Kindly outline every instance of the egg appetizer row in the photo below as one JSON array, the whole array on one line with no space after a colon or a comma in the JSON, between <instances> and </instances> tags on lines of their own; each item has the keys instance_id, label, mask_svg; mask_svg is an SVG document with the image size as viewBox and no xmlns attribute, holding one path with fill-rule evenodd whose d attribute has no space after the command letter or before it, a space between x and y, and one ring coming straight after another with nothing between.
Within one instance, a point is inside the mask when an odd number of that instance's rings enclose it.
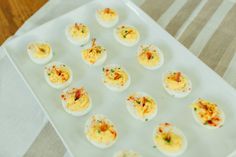
<instances>
[{"instance_id":1,"label":"egg appetizer row","mask_svg":"<svg viewBox=\"0 0 236 157\"><path fill-rule=\"evenodd\" d=\"M154 118L157 113L157 104L155 100L149 95L145 93L141 92L136 92L129 95L126 100L127 108L130 114L135 118L144 121L148 121ZM216 104L204 99L200 99L193 103L193 115L197 122L208 128L218 128L222 126L224 122L224 113ZM84 88L69 88L64 90L61 96L64 109L70 114L80 116L86 114L91 108L92 102L90 97ZM71 82L73 77L72 72L68 66L62 63L58 62L53 62L45 66L45 78L49 85L53 87L58 89L67 87ZM109 89L116 91L121 91L125 89L129 86L130 82L130 77L127 71L123 68L117 65L110 65L103 68L103 81L105 86ZM191 83L185 75L180 72L170 72L164 77L163 82L164 87L167 92L177 97L183 97L187 95L191 90Z\"/></svg>"},{"instance_id":2,"label":"egg appetizer row","mask_svg":"<svg viewBox=\"0 0 236 157\"><path fill-rule=\"evenodd\" d=\"M187 140L183 132L172 124L170 123L162 123L156 127L153 132L153 137L154 147L158 149L159 151L168 156L177 156L181 154L186 150L187 146ZM87 121L85 125L85 130L84 130L87 140L92 144L97 147L102 149L110 147L117 141L118 137L118 131L114 123L105 116L103 115L92 115ZM116 153L114 157L142 157L138 153L131 151L121 151Z\"/></svg>"}]
</instances>

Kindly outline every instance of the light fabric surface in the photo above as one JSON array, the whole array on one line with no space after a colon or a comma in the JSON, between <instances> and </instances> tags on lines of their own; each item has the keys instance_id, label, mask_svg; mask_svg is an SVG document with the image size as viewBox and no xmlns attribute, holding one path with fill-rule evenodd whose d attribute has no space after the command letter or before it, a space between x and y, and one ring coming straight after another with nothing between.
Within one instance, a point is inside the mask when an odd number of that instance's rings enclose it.
<instances>
[{"instance_id":1,"label":"light fabric surface","mask_svg":"<svg viewBox=\"0 0 236 157\"><path fill-rule=\"evenodd\" d=\"M195 54L233 86L236 87L236 28L236 6L234 0L164 0L146 0L144 4L140 7L178 40ZM9 123L14 125L5 127L9 127L16 132L11 132L11 137L5 129L6 139L11 139L9 144L12 144L16 146L22 144L25 151L33 140L35 135L40 131L40 127L44 126L45 122L45 118L39 108L25 88L21 80L17 76L17 75L13 69L8 73L4 73L5 76L0 78L1 87L5 86L7 80L10 85L9 92L1 91L4 88L0 88L0 97L8 95L16 85L17 90L24 91L24 98L29 98L21 102L17 101L19 105L14 106L11 102L16 103L12 99L10 103L8 99L3 101L0 99L0 105L4 104L6 106L4 111L0 110L0 123L2 127L3 120L10 119ZM59 157L64 155L65 149L50 124L47 124L43 129L37 138L25 154L25 157ZM24 31L37 26L44 22L62 14L76 7L85 2L77 0L71 0L65 1L55 0L49 2L39 13L35 15L33 19L24 25ZM20 130L25 128L21 121L30 117L31 121L23 121L29 125L28 130L24 130L24 135L20 134L19 139L15 137ZM10 67L9 62L5 57L0 63L0 70L6 70L6 67ZM27 134L28 140L31 136L31 141L26 142L24 139ZM11 119L8 117L21 117L17 120ZM11 93L14 97L19 91L15 91ZM25 111L25 108L21 109L22 103L29 111ZM15 78L15 82L11 83L12 82L9 78ZM14 108L12 112L14 114L9 113L9 109ZM34 133L30 133L30 129L32 129ZM3 145L0 140L0 148ZM16 128L18 123L20 127ZM9 154L9 157L15 155ZM2 117L2 113L6 114ZM20 143L21 140L25 142ZM0 152L0 156L2 156L1 151ZM18 151L22 153L24 151ZM19 153L17 156L21 156ZM69 156L67 153L65 156ZM9 149L4 152L11 150Z\"/></svg>"}]
</instances>

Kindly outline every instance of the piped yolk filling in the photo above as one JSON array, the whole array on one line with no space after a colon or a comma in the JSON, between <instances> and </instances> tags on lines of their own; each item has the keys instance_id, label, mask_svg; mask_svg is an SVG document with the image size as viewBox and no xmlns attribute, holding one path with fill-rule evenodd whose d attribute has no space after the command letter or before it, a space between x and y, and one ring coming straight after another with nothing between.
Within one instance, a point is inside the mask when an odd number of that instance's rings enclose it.
<instances>
[{"instance_id":1,"label":"piped yolk filling","mask_svg":"<svg viewBox=\"0 0 236 157\"><path fill-rule=\"evenodd\" d=\"M149 47L144 47L143 49L142 47L142 51L139 55L138 58L139 63L145 66L152 67L156 66L159 62L160 61L160 57L157 52L157 50L153 49L149 49Z\"/></svg>"},{"instance_id":2,"label":"piped yolk filling","mask_svg":"<svg viewBox=\"0 0 236 157\"><path fill-rule=\"evenodd\" d=\"M182 91L186 91L188 88L188 82L187 78L182 75L181 72L175 72L171 73L166 77L164 81L167 87L168 88L172 90Z\"/></svg>"},{"instance_id":3,"label":"piped yolk filling","mask_svg":"<svg viewBox=\"0 0 236 157\"><path fill-rule=\"evenodd\" d=\"M114 127L114 126L110 124L105 120L101 120L93 119L90 127L88 131L87 132L87 136L92 140L98 143L104 144L108 144L114 141L117 137L117 132Z\"/></svg>"},{"instance_id":4,"label":"piped yolk filling","mask_svg":"<svg viewBox=\"0 0 236 157\"><path fill-rule=\"evenodd\" d=\"M62 84L69 80L69 79L71 76L70 77L70 72L68 68L64 65L58 65L60 66L53 65L53 66L47 69L47 74L49 78L50 82L58 84Z\"/></svg>"},{"instance_id":5,"label":"piped yolk filling","mask_svg":"<svg viewBox=\"0 0 236 157\"><path fill-rule=\"evenodd\" d=\"M153 99L147 96L139 97L141 96L130 95L132 96L129 96L127 100L131 102L132 104L133 102L133 107L134 107L138 115L138 116L143 117L150 115L154 113L157 107Z\"/></svg>"},{"instance_id":6,"label":"piped yolk filling","mask_svg":"<svg viewBox=\"0 0 236 157\"><path fill-rule=\"evenodd\" d=\"M103 68L103 72L105 77L104 82L105 83L107 83L114 86L124 86L127 82L129 78L128 79L128 74L121 68Z\"/></svg>"},{"instance_id":7,"label":"piped yolk filling","mask_svg":"<svg viewBox=\"0 0 236 157\"><path fill-rule=\"evenodd\" d=\"M105 8L105 9L98 11L98 12L100 19L102 19L104 21L114 21L117 17L118 16L115 10L109 8Z\"/></svg>"},{"instance_id":8,"label":"piped yolk filling","mask_svg":"<svg viewBox=\"0 0 236 157\"><path fill-rule=\"evenodd\" d=\"M88 49L86 49L82 51L82 55L83 59L90 63L90 64L94 64L95 63L100 59L101 59L104 54L105 48L101 47L103 46L98 45L95 43L95 39L94 38L92 45L92 47Z\"/></svg>"},{"instance_id":9,"label":"piped yolk filling","mask_svg":"<svg viewBox=\"0 0 236 157\"><path fill-rule=\"evenodd\" d=\"M221 116L221 112L216 104L213 103L203 99L199 99L197 102L192 105L195 112L195 113L201 122L202 124L207 125L214 127L219 127L220 123L221 125L222 120Z\"/></svg>"},{"instance_id":10,"label":"piped yolk filling","mask_svg":"<svg viewBox=\"0 0 236 157\"><path fill-rule=\"evenodd\" d=\"M127 26L122 26L117 29L117 33L120 39L127 41L133 42L137 40L139 35L139 32L134 28Z\"/></svg>"},{"instance_id":11,"label":"piped yolk filling","mask_svg":"<svg viewBox=\"0 0 236 157\"><path fill-rule=\"evenodd\" d=\"M49 44L43 43L36 43L29 45L28 49L29 49L35 58L44 59L42 58L47 58L51 52L51 48Z\"/></svg>"},{"instance_id":12,"label":"piped yolk filling","mask_svg":"<svg viewBox=\"0 0 236 157\"><path fill-rule=\"evenodd\" d=\"M160 126L156 131L155 141L157 145L158 145L161 150L172 153L175 153L179 151L183 148L183 142L184 142L182 137L174 132L170 125L166 125L168 126Z\"/></svg>"},{"instance_id":13,"label":"piped yolk filling","mask_svg":"<svg viewBox=\"0 0 236 157\"><path fill-rule=\"evenodd\" d=\"M83 24L79 24L75 23L75 24L69 27L69 34L70 34L72 38L77 39L82 39L88 37L89 32L89 28L85 25Z\"/></svg>"},{"instance_id":14,"label":"piped yolk filling","mask_svg":"<svg viewBox=\"0 0 236 157\"><path fill-rule=\"evenodd\" d=\"M74 88L70 90L65 93L64 92L61 96L61 99L66 102L66 108L67 108L72 111L83 111L87 109L90 105L89 95L88 94L85 90L84 88Z\"/></svg>"}]
</instances>

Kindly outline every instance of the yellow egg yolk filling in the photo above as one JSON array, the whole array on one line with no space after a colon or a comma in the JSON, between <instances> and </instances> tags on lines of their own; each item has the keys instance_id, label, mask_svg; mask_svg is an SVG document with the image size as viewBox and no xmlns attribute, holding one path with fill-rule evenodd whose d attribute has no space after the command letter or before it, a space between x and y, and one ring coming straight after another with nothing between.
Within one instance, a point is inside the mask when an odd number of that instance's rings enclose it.
<instances>
[{"instance_id":1,"label":"yellow egg yolk filling","mask_svg":"<svg viewBox=\"0 0 236 157\"><path fill-rule=\"evenodd\" d=\"M121 68L103 68L104 76L105 76L104 83L105 83L115 86L124 86L127 82L129 78L128 79L128 74Z\"/></svg>"},{"instance_id":2,"label":"yellow egg yolk filling","mask_svg":"<svg viewBox=\"0 0 236 157\"><path fill-rule=\"evenodd\" d=\"M151 97L145 96L142 97L134 95L132 95L128 97L128 101L132 102L133 104L133 106L138 114L138 116L143 117L150 115L154 113L157 107L156 103L155 102Z\"/></svg>"},{"instance_id":3,"label":"yellow egg yolk filling","mask_svg":"<svg viewBox=\"0 0 236 157\"><path fill-rule=\"evenodd\" d=\"M104 21L111 21L115 20L118 16L118 15L115 10L109 8L105 8L105 9L98 11L99 17L101 19Z\"/></svg>"},{"instance_id":4,"label":"yellow egg yolk filling","mask_svg":"<svg viewBox=\"0 0 236 157\"><path fill-rule=\"evenodd\" d=\"M31 51L34 57L37 58L41 59L46 58L48 57L51 52L51 48L49 44L43 43L37 43L29 45L29 47L28 47Z\"/></svg>"},{"instance_id":5,"label":"yellow egg yolk filling","mask_svg":"<svg viewBox=\"0 0 236 157\"><path fill-rule=\"evenodd\" d=\"M138 55L138 60L140 64L148 67L153 67L157 65L158 64L160 60L160 56L158 55L157 50L153 49L154 50L147 48L149 47L144 47L146 48L142 48L142 52Z\"/></svg>"},{"instance_id":6,"label":"yellow egg yolk filling","mask_svg":"<svg viewBox=\"0 0 236 157\"><path fill-rule=\"evenodd\" d=\"M103 144L108 144L114 141L117 137L117 132L114 127L114 126L110 124L105 120L98 120L94 119L92 122L90 127L88 131L87 132L87 136L92 140L98 143Z\"/></svg>"},{"instance_id":7,"label":"yellow egg yolk filling","mask_svg":"<svg viewBox=\"0 0 236 157\"><path fill-rule=\"evenodd\" d=\"M75 23L75 24L69 27L69 34L70 34L72 38L77 39L82 39L88 37L89 32L89 28L85 25L83 24L79 24Z\"/></svg>"},{"instance_id":8,"label":"yellow egg yolk filling","mask_svg":"<svg viewBox=\"0 0 236 157\"><path fill-rule=\"evenodd\" d=\"M90 101L88 93L86 92L84 88L73 88L73 89L66 92L61 95L61 99L66 102L66 108L67 108L71 111L83 111L87 109L90 105Z\"/></svg>"},{"instance_id":9,"label":"yellow egg yolk filling","mask_svg":"<svg viewBox=\"0 0 236 157\"><path fill-rule=\"evenodd\" d=\"M158 133L156 136L155 140L161 150L173 153L176 152L180 151L183 146L183 141L182 137L172 132L167 132L169 133Z\"/></svg>"},{"instance_id":10,"label":"yellow egg yolk filling","mask_svg":"<svg viewBox=\"0 0 236 157\"><path fill-rule=\"evenodd\" d=\"M184 140L182 136L177 134L174 130L173 126L169 123L162 123L164 124L159 124L161 125L157 128L155 138L155 143L159 148L160 149L167 152L171 153L175 153L179 151L183 148L184 142Z\"/></svg>"},{"instance_id":11,"label":"yellow egg yolk filling","mask_svg":"<svg viewBox=\"0 0 236 157\"><path fill-rule=\"evenodd\" d=\"M219 127L220 123L221 125L222 120L221 116L221 112L216 104L213 103L203 99L199 99L197 102L192 105L193 108L195 113L201 122L202 124L207 125L214 127Z\"/></svg>"},{"instance_id":12,"label":"yellow egg yolk filling","mask_svg":"<svg viewBox=\"0 0 236 157\"><path fill-rule=\"evenodd\" d=\"M185 91L188 87L188 82L187 78L183 76L180 72L175 72L171 73L166 77L164 81L167 87L168 88L172 90L183 91Z\"/></svg>"},{"instance_id":13,"label":"yellow egg yolk filling","mask_svg":"<svg viewBox=\"0 0 236 157\"><path fill-rule=\"evenodd\" d=\"M50 82L57 84L62 84L69 80L70 76L71 78L70 74L70 70L64 65L62 65L58 66L54 65L48 69L47 70L47 74L49 78Z\"/></svg>"},{"instance_id":14,"label":"yellow egg yolk filling","mask_svg":"<svg viewBox=\"0 0 236 157\"><path fill-rule=\"evenodd\" d=\"M82 55L83 59L90 63L90 64L94 64L95 63L100 59L101 59L104 54L105 48L101 47L103 46L97 45L96 46L95 39L92 44L92 47L88 49L86 49L82 51Z\"/></svg>"},{"instance_id":15,"label":"yellow egg yolk filling","mask_svg":"<svg viewBox=\"0 0 236 157\"><path fill-rule=\"evenodd\" d=\"M120 28L119 26L117 33L120 39L130 42L133 42L137 40L139 36L139 32L134 28L129 26L121 26Z\"/></svg>"}]
</instances>

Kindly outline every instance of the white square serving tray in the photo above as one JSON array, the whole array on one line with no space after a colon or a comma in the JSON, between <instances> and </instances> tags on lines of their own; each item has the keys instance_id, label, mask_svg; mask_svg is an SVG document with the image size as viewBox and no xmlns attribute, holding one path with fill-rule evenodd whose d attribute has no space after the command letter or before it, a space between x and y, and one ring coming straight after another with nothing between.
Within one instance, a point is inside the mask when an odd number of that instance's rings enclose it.
<instances>
[{"instance_id":1,"label":"white square serving tray","mask_svg":"<svg viewBox=\"0 0 236 157\"><path fill-rule=\"evenodd\" d=\"M184 132L188 141L188 148L182 157L225 157L236 149L236 91L230 86L219 76L203 63L170 35L133 3L128 0L96 0L82 6L33 30L6 43L4 48L8 56L46 114L71 155L75 157L112 157L115 152L124 149L131 149L141 153L143 157L153 157L164 156L158 150L153 148L152 133L155 126L162 122L170 122L174 124ZM46 82L43 74L44 66L35 64L30 60L26 51L26 47L29 42L38 40L41 41L48 41L52 46L54 53L53 61L59 61L65 63L70 66L73 72L73 78L72 86L84 86L88 91L93 101L93 108L88 114L82 117L74 117L68 114L64 111L59 97L61 90L52 89ZM129 88L122 92L112 92L103 85L102 80L102 66L94 67L89 66L83 62L80 53L83 48L72 44L66 39L65 33L65 29L67 25L76 22L82 22L89 26L92 37L94 37L108 49L108 57L106 61L103 65L112 64L118 64L124 67L129 73L131 77L131 84ZM119 12L120 18L119 24L126 24L135 26L140 32L141 37L139 43L135 46L130 48L123 46L116 41L113 36L113 28L107 29L100 26L95 19L95 11L104 7L109 7L114 8ZM119 137L116 143L111 147L104 150L95 147L88 142L84 134L84 128L86 120L93 114L103 114L113 121L118 130ZM226 119L224 126L219 129L209 130L201 126L195 122L190 109L190 104L199 97L208 99L218 103L225 113ZM158 106L158 114L152 121L146 122L141 122L133 118L128 112L125 105L125 99L128 94L136 91L142 91L151 95L156 99ZM166 93L162 85L162 76L165 72L176 69L182 71L189 76L193 85L192 93L185 98L179 99L172 97ZM152 71L144 69L137 61L136 56L138 46L145 43L157 45L163 51L165 59L165 63L160 69Z\"/></svg>"}]
</instances>

